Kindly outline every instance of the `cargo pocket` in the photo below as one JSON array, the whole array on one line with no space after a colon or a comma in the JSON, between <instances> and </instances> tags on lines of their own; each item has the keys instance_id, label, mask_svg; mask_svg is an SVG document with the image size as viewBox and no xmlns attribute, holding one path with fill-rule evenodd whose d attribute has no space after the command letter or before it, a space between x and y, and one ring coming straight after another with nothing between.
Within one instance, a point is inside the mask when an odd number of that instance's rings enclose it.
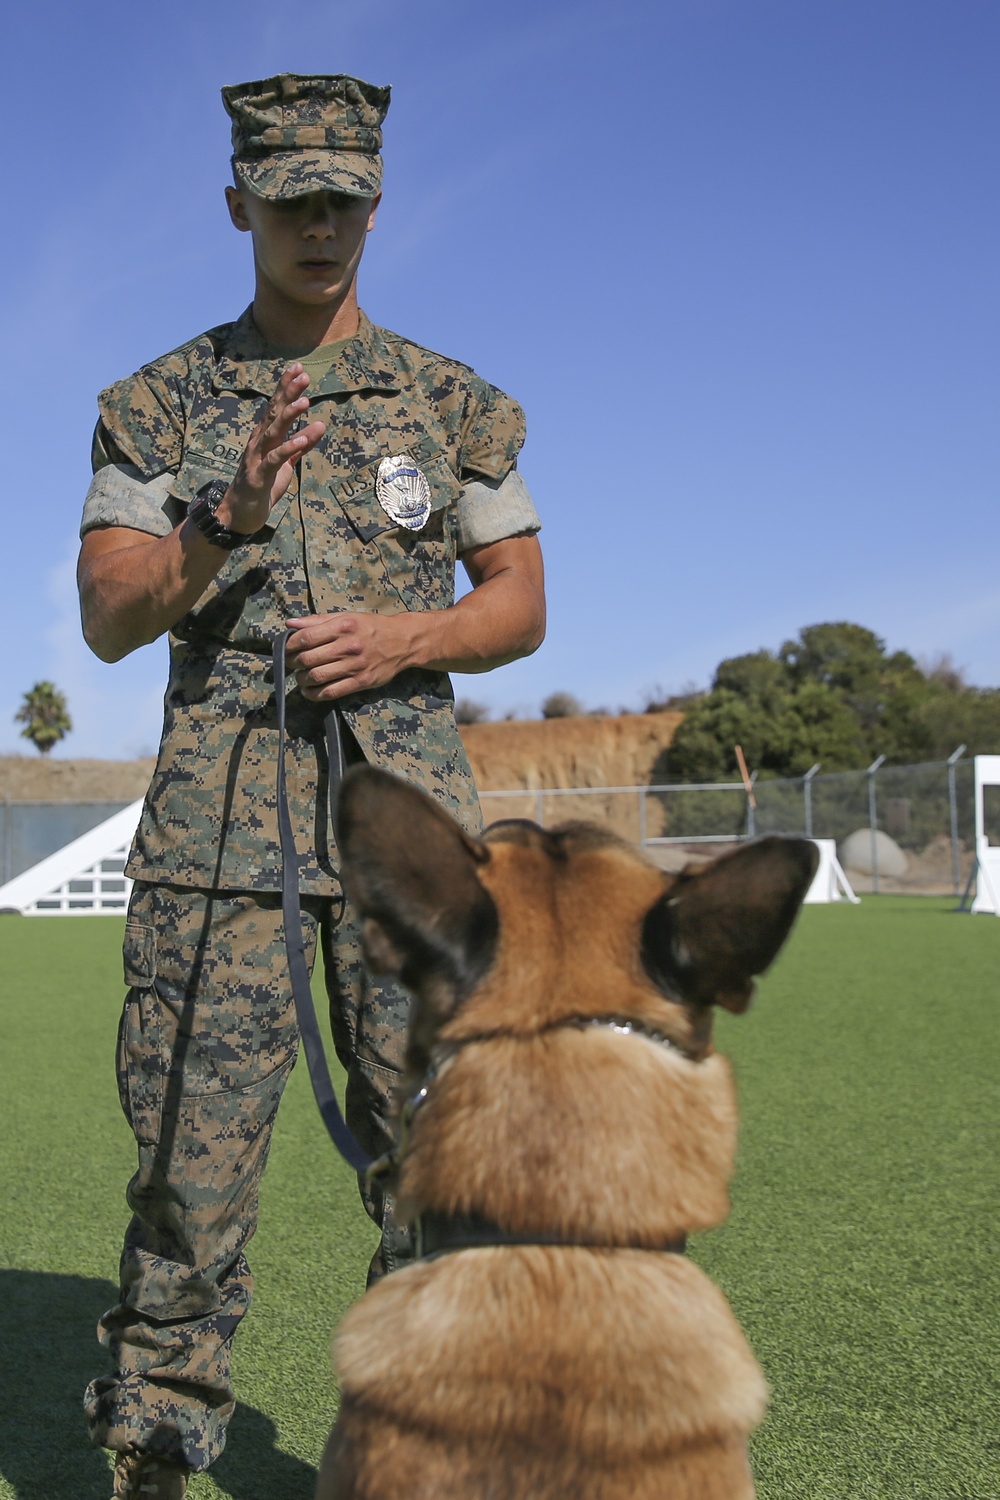
<instances>
[{"instance_id":1,"label":"cargo pocket","mask_svg":"<svg viewBox=\"0 0 1000 1500\"><path fill-rule=\"evenodd\" d=\"M164 1053L163 1009L156 991L155 934L153 928L130 918L126 923L123 951L124 980L129 987L119 1025L117 1049L117 1075L120 1103L139 1144L154 1144L158 1139L167 1069Z\"/></svg>"}]
</instances>

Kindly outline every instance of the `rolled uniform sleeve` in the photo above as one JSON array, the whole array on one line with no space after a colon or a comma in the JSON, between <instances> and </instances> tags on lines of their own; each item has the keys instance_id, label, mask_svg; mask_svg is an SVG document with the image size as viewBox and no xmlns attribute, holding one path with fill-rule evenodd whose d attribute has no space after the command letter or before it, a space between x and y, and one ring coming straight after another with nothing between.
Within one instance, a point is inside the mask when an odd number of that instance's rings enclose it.
<instances>
[{"instance_id":1,"label":"rolled uniform sleeve","mask_svg":"<svg viewBox=\"0 0 1000 1500\"><path fill-rule=\"evenodd\" d=\"M184 517L185 507L168 491L174 476L168 472L146 480L136 465L111 463L101 467L93 477L86 496L80 530L81 537L93 529L103 527L125 527L158 536L168 535Z\"/></svg>"},{"instance_id":2,"label":"rolled uniform sleeve","mask_svg":"<svg viewBox=\"0 0 1000 1500\"><path fill-rule=\"evenodd\" d=\"M512 469L503 479L477 479L466 484L457 502L457 548L459 553L517 535L538 532L542 526L526 484L516 469Z\"/></svg>"},{"instance_id":3,"label":"rolled uniform sleeve","mask_svg":"<svg viewBox=\"0 0 1000 1500\"><path fill-rule=\"evenodd\" d=\"M100 416L94 435L92 451L93 477L85 499L80 536L97 527L121 526L159 536L169 534L185 515L185 505L169 493L182 453L183 429L170 382L147 369L102 392L99 401Z\"/></svg>"}]
</instances>

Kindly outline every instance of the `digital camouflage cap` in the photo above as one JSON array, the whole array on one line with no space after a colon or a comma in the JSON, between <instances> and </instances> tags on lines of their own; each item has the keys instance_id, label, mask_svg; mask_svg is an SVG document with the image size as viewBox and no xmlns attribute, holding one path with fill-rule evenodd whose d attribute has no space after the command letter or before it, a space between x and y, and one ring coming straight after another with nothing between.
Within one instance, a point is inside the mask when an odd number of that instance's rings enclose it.
<instances>
[{"instance_id":1,"label":"digital camouflage cap","mask_svg":"<svg viewBox=\"0 0 1000 1500\"><path fill-rule=\"evenodd\" d=\"M232 120L233 167L238 183L257 195L272 200L292 198L312 191L329 189L360 196L374 196L382 185L381 126L388 109L391 90L347 75L305 75L280 74L268 79L223 87L223 103Z\"/></svg>"}]
</instances>

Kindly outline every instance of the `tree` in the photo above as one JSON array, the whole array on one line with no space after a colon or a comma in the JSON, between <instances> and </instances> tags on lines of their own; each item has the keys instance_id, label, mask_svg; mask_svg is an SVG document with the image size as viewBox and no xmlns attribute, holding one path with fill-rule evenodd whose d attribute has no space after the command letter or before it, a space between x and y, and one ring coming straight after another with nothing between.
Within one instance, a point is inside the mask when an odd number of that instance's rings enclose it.
<instances>
[{"instance_id":1,"label":"tree","mask_svg":"<svg viewBox=\"0 0 1000 1500\"><path fill-rule=\"evenodd\" d=\"M797 640L784 642L777 656L795 682L812 681L825 684L841 694L844 701L856 716L870 740L877 731L893 700L899 693L924 687L926 680L913 657L902 651L887 655L884 640L864 627L846 622L836 622L802 628Z\"/></svg>"},{"instance_id":2,"label":"tree","mask_svg":"<svg viewBox=\"0 0 1000 1500\"><path fill-rule=\"evenodd\" d=\"M827 770L851 768L861 763L865 754L863 737L852 713L829 686L809 682L796 687L779 678L768 683L753 665L749 673L750 684L741 691L732 686L716 686L687 710L667 753L667 772L674 779L697 781L739 779L734 746L740 743L750 765L762 773L780 776L802 774L819 759ZM732 667L743 659L737 658L724 665Z\"/></svg>"},{"instance_id":3,"label":"tree","mask_svg":"<svg viewBox=\"0 0 1000 1500\"><path fill-rule=\"evenodd\" d=\"M869 629L849 622L832 622L803 628L795 640L786 641L776 653L765 649L720 662L709 692L691 702L666 755L662 775L688 781L736 779L735 743L742 746L750 765L766 776L796 776L818 761L826 772L864 767L883 754L891 765L944 758L964 741L970 753L1000 753L1000 690L971 688L950 662L921 668L907 651L887 652L884 641Z\"/></svg>"},{"instance_id":4,"label":"tree","mask_svg":"<svg viewBox=\"0 0 1000 1500\"><path fill-rule=\"evenodd\" d=\"M20 734L33 742L40 753L47 754L72 728L65 695L50 682L42 681L25 693L22 704L15 714L15 721L25 725Z\"/></svg>"},{"instance_id":5,"label":"tree","mask_svg":"<svg viewBox=\"0 0 1000 1500\"><path fill-rule=\"evenodd\" d=\"M558 691L549 695L541 705L542 716L546 719L568 717L575 717L583 715L584 709L579 700L572 694L562 691Z\"/></svg>"},{"instance_id":6,"label":"tree","mask_svg":"<svg viewBox=\"0 0 1000 1500\"><path fill-rule=\"evenodd\" d=\"M487 721L490 715L490 710L488 706L474 700L463 698L458 698L455 704L455 717L458 724L470 725Z\"/></svg>"}]
</instances>

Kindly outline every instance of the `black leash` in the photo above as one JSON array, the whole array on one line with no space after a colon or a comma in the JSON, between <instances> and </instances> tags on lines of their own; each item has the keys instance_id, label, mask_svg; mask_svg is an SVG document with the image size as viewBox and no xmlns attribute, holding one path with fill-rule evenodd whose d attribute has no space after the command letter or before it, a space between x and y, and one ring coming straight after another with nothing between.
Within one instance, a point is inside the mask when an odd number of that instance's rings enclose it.
<instances>
[{"instance_id":1,"label":"black leash","mask_svg":"<svg viewBox=\"0 0 1000 1500\"><path fill-rule=\"evenodd\" d=\"M358 1173L367 1172L373 1160L358 1144L344 1119L333 1086L313 1001L302 926L299 881L300 859L296 850L287 798L285 768L286 716L285 691L287 641L292 632L288 630L276 638L272 649L278 732L277 811L282 864L281 881L284 939L298 1024L315 1098L330 1138L343 1159ZM345 766L340 711L335 705L326 717L324 727L328 760L329 826L336 840L336 801Z\"/></svg>"},{"instance_id":2,"label":"black leash","mask_svg":"<svg viewBox=\"0 0 1000 1500\"><path fill-rule=\"evenodd\" d=\"M357 1173L367 1173L376 1163L358 1144L345 1121L333 1087L312 996L302 925L299 885L300 858L296 851L287 796L285 768L286 718L286 646L291 630L276 637L273 647L273 667L278 729L277 810L282 867L281 881L284 940L297 1019L314 1095L330 1138L340 1155ZM431 1211L420 1216L416 1226L417 1258L430 1259L460 1250L501 1245L569 1245L604 1250L616 1248L652 1249L661 1253L684 1253L686 1241L684 1236L658 1247L633 1246L621 1247L574 1242L542 1234L528 1235L509 1232L476 1214L445 1215ZM337 796L345 768L340 712L335 705L327 715L324 724L328 763L329 828L337 842ZM662 1033L647 1031L640 1023L614 1016L572 1017L560 1024L606 1026L620 1032L643 1031L653 1040L672 1045ZM404 1139L435 1071L432 1067L417 1095L405 1104L403 1114ZM399 1159L397 1151L378 1159L383 1170ZM468 1041L489 1040L477 1037Z\"/></svg>"}]
</instances>

